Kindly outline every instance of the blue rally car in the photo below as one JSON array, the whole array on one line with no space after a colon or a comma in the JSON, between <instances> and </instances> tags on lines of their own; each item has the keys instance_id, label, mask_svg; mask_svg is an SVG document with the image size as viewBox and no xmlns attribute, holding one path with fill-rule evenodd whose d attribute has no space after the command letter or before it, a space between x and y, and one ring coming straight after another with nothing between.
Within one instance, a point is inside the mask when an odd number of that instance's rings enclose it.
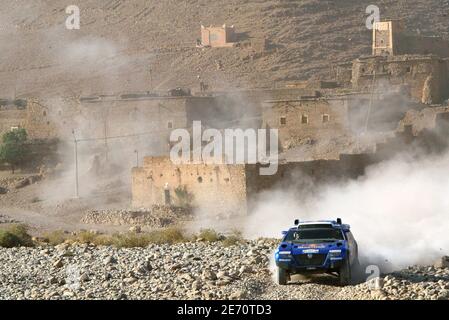
<instances>
[{"instance_id":1,"label":"blue rally car","mask_svg":"<svg viewBox=\"0 0 449 320\"><path fill-rule=\"evenodd\" d=\"M335 275L339 277L341 285L348 285L351 281L353 272L358 265L358 246L350 230L350 226L342 223L341 218L334 221L323 221L301 222L295 219L295 226L288 231L283 231L283 239L275 253L275 259L277 267L277 277L279 285L286 285L289 280L291 275L297 274L318 273L327 273Z\"/></svg>"}]
</instances>

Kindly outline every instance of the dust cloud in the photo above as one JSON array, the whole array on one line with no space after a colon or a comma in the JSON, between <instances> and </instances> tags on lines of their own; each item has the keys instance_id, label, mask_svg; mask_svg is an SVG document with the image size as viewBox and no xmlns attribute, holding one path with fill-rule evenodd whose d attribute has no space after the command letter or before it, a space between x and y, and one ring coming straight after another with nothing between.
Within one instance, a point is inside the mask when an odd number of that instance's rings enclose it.
<instances>
[{"instance_id":1,"label":"dust cloud","mask_svg":"<svg viewBox=\"0 0 449 320\"><path fill-rule=\"evenodd\" d=\"M279 189L273 192L268 192L260 195L258 204L246 224L244 234L249 237L280 237L280 232L292 226L294 219L309 220L325 220L342 218L344 223L350 224L359 245L359 252L362 263L378 264L387 269L395 269L415 264L432 264L438 258L448 253L449 243L449 221L447 217L449 210L449 199L447 195L449 188L449 152L443 155L426 157L412 156L410 154L398 156L391 160L369 167L365 176L347 182L323 186L314 186L305 194L299 195L292 191Z\"/></svg>"}]
</instances>

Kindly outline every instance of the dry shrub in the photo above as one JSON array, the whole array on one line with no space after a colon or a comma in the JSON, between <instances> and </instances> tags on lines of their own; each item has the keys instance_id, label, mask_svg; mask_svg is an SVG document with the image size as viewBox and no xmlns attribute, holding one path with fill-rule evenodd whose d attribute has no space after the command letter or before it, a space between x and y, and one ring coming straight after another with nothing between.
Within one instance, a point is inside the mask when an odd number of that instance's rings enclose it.
<instances>
[{"instance_id":1,"label":"dry shrub","mask_svg":"<svg viewBox=\"0 0 449 320\"><path fill-rule=\"evenodd\" d=\"M244 239L241 232L236 230L234 230L230 235L226 236L222 243L223 245L223 246L227 247L236 245L240 244L244 242Z\"/></svg>"},{"instance_id":2,"label":"dry shrub","mask_svg":"<svg viewBox=\"0 0 449 320\"><path fill-rule=\"evenodd\" d=\"M0 247L10 248L17 247L29 247L34 245L32 238L28 233L28 226L21 224L10 225L7 229L0 230Z\"/></svg>"}]
</instances>

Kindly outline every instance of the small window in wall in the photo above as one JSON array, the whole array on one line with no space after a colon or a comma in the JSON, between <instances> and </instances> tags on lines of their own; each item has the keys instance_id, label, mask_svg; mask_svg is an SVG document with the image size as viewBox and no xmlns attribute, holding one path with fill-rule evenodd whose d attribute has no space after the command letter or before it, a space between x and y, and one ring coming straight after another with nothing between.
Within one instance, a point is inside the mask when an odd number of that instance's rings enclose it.
<instances>
[{"instance_id":1,"label":"small window in wall","mask_svg":"<svg viewBox=\"0 0 449 320\"><path fill-rule=\"evenodd\" d=\"M309 119L307 115L302 115L301 119L301 123L303 124L307 124L309 123Z\"/></svg>"},{"instance_id":2,"label":"small window in wall","mask_svg":"<svg viewBox=\"0 0 449 320\"><path fill-rule=\"evenodd\" d=\"M287 122L286 117L280 117L280 125L283 126L287 124Z\"/></svg>"},{"instance_id":3,"label":"small window in wall","mask_svg":"<svg viewBox=\"0 0 449 320\"><path fill-rule=\"evenodd\" d=\"M330 120L330 115L328 114L323 114L322 117L322 122L324 123L328 123Z\"/></svg>"},{"instance_id":4,"label":"small window in wall","mask_svg":"<svg viewBox=\"0 0 449 320\"><path fill-rule=\"evenodd\" d=\"M411 72L411 67L410 66L406 68L406 72L409 73Z\"/></svg>"},{"instance_id":5,"label":"small window in wall","mask_svg":"<svg viewBox=\"0 0 449 320\"><path fill-rule=\"evenodd\" d=\"M197 180L200 184L201 183L203 182L203 178L201 176L197 178Z\"/></svg>"},{"instance_id":6,"label":"small window in wall","mask_svg":"<svg viewBox=\"0 0 449 320\"><path fill-rule=\"evenodd\" d=\"M169 129L173 129L173 121L168 121L167 124L167 128Z\"/></svg>"},{"instance_id":7,"label":"small window in wall","mask_svg":"<svg viewBox=\"0 0 449 320\"><path fill-rule=\"evenodd\" d=\"M43 111L43 115L44 117L47 116L47 112L45 111Z\"/></svg>"}]
</instances>

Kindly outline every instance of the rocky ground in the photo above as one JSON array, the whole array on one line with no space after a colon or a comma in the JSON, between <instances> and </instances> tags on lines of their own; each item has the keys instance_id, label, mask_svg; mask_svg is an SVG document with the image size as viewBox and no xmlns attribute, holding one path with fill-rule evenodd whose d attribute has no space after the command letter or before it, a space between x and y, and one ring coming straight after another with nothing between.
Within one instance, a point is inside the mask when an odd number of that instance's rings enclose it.
<instances>
[{"instance_id":1,"label":"rocky ground","mask_svg":"<svg viewBox=\"0 0 449 320\"><path fill-rule=\"evenodd\" d=\"M295 278L288 286L279 286L273 282L270 259L275 243L270 240L258 240L235 246L224 247L219 243L208 243L200 242L171 245L151 245L145 248L121 249L78 244L70 245L65 244L54 247L47 247L0 249L0 299L346 299L447 299L449 295L449 268L425 267L413 267L387 275L379 280L352 286L340 287L335 279L329 276L307 279Z\"/></svg>"},{"instance_id":2,"label":"rocky ground","mask_svg":"<svg viewBox=\"0 0 449 320\"><path fill-rule=\"evenodd\" d=\"M151 209L140 209L128 210L124 209L120 210L88 210L81 220L84 223L90 225L99 225L103 224L119 226L123 225L130 226L146 226L150 228L158 228L170 226L180 221L189 221L193 219L193 211L179 207L171 206L154 205Z\"/></svg>"}]
</instances>

